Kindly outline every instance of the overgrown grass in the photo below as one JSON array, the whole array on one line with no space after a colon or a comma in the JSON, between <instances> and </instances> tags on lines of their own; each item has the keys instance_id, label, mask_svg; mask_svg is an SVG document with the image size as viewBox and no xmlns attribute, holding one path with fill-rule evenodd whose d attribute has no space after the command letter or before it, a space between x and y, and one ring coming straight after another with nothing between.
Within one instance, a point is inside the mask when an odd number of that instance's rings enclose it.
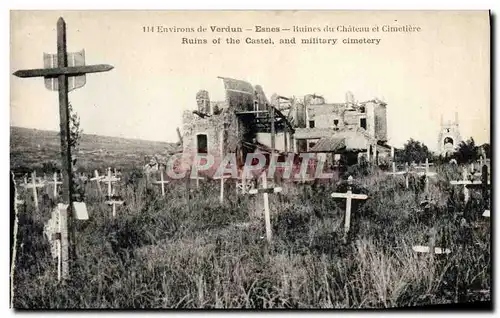
<instances>
[{"instance_id":1,"label":"overgrown grass","mask_svg":"<svg viewBox=\"0 0 500 318\"><path fill-rule=\"evenodd\" d=\"M187 188L185 180L168 184L166 196L162 197L159 187L147 188L144 179L137 175L125 175L119 191L128 204L118 209L117 218L111 219L111 209L105 204L95 185L87 184L85 194L91 220L76 223L77 261L73 263L71 280L65 283L57 283L56 262L51 256L49 244L43 235L43 223L47 221L51 207L50 200L35 214L30 194L26 192L27 206L19 211L20 226L15 283L14 308L380 308L481 301L490 301L491 275L490 223L481 217L483 210L481 197L473 194L467 206L462 203L459 190L449 186L449 178L460 178L459 170L439 167L440 177L432 182L430 203L422 207L423 189L416 179L407 190L402 179L394 178L376 170L365 176L360 173L356 178L353 192L369 194L367 202L354 202L351 227L347 242L343 244L345 201L334 201L329 194L334 191L345 191L345 183L335 184L284 186L284 194L270 195L273 235L273 244L266 243L262 207L262 196L236 196L234 184L227 184L224 204L219 204L219 182L211 181L201 182L201 189ZM410 247L414 245L428 245L432 231L436 233L436 246L451 248L452 253L448 255L415 254Z\"/></svg>"}]
</instances>

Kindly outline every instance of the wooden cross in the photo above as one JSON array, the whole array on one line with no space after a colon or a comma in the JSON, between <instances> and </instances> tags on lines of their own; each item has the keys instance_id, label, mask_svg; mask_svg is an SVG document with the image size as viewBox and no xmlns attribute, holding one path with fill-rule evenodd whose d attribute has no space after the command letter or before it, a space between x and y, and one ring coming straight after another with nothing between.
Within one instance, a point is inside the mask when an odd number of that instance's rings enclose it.
<instances>
[{"instance_id":1,"label":"wooden cross","mask_svg":"<svg viewBox=\"0 0 500 318\"><path fill-rule=\"evenodd\" d=\"M107 191L108 196L111 196L115 194L114 188L113 190L112 188L112 184L118 181L120 181L120 178L119 178L112 176L111 172L111 168L108 168L108 172L107 177L102 177L101 182L106 182L108 187L108 193Z\"/></svg>"},{"instance_id":2,"label":"wooden cross","mask_svg":"<svg viewBox=\"0 0 500 318\"><path fill-rule=\"evenodd\" d=\"M469 180L468 177L467 169L464 167L462 172L463 180L451 181L450 182L451 185L463 185L464 200L465 204L469 199L469 191L467 187L467 185L473 184L473 181Z\"/></svg>"},{"instance_id":3,"label":"wooden cross","mask_svg":"<svg viewBox=\"0 0 500 318\"><path fill-rule=\"evenodd\" d=\"M82 173L79 173L78 178L80 181L85 182L88 180L88 177Z\"/></svg>"},{"instance_id":4,"label":"wooden cross","mask_svg":"<svg viewBox=\"0 0 500 318\"><path fill-rule=\"evenodd\" d=\"M100 183L101 181L104 177L105 176L99 176L99 174L97 170L95 170L94 173L94 178L89 179L92 181L96 181L99 193L102 195L102 191Z\"/></svg>"},{"instance_id":5,"label":"wooden cross","mask_svg":"<svg viewBox=\"0 0 500 318\"><path fill-rule=\"evenodd\" d=\"M34 171L33 173L32 171L31 182L32 183L27 183L26 177L25 179L24 188L29 189L33 189L33 197L35 209L38 213L38 195L37 188L40 188L45 187L46 184L41 182L39 183L37 183L36 178L36 171Z\"/></svg>"},{"instance_id":6,"label":"wooden cross","mask_svg":"<svg viewBox=\"0 0 500 318\"><path fill-rule=\"evenodd\" d=\"M196 180L196 187L198 190L199 186L199 180L204 180L205 178L201 176L196 175L198 176L190 176L191 181L192 180Z\"/></svg>"},{"instance_id":7,"label":"wooden cross","mask_svg":"<svg viewBox=\"0 0 500 318\"><path fill-rule=\"evenodd\" d=\"M122 205L125 203L124 202L120 197L115 195L115 189L112 188L112 183L114 183L120 180L121 179L113 176L112 176L110 167L108 167L107 171L108 171L107 175L108 176L101 179L102 182L106 182L108 187L107 186L108 190L105 203L112 207L112 215L114 219L116 216L116 205Z\"/></svg>"},{"instance_id":8,"label":"wooden cross","mask_svg":"<svg viewBox=\"0 0 500 318\"><path fill-rule=\"evenodd\" d=\"M57 176L57 172L54 172L53 179L53 181L48 183L53 184L54 187L53 194L54 199L57 198L58 194L57 187L62 184L62 181L58 181Z\"/></svg>"},{"instance_id":9,"label":"wooden cross","mask_svg":"<svg viewBox=\"0 0 500 318\"><path fill-rule=\"evenodd\" d=\"M418 175L421 176L425 176L425 192L428 193L429 191L429 177L433 177L437 175L437 173L435 172L430 172L429 169L429 165L428 158L426 158L425 171L423 172L419 172Z\"/></svg>"},{"instance_id":10,"label":"wooden cross","mask_svg":"<svg viewBox=\"0 0 500 318\"><path fill-rule=\"evenodd\" d=\"M407 189L409 187L408 174L408 167L406 164L406 170L404 171L396 171L396 164L393 160L392 165L392 172L386 172L386 174L395 176L398 175L404 175L405 177L405 185Z\"/></svg>"},{"instance_id":11,"label":"wooden cross","mask_svg":"<svg viewBox=\"0 0 500 318\"><path fill-rule=\"evenodd\" d=\"M110 206L112 206L112 215L114 219L116 216L116 206L118 205L122 205L126 202L122 201L119 196L114 196L114 195L112 196L108 196L106 201L104 202Z\"/></svg>"},{"instance_id":12,"label":"wooden cross","mask_svg":"<svg viewBox=\"0 0 500 318\"><path fill-rule=\"evenodd\" d=\"M464 167L462 172L463 178L462 180L449 181L451 185L463 185L464 198L464 202L467 202L469 199L469 188L476 188L481 187L483 190L483 197L486 198L487 196L487 189L490 185L490 181L488 179L487 167L485 170L483 165L482 177L482 181L477 181L469 180L466 166Z\"/></svg>"},{"instance_id":13,"label":"wooden cross","mask_svg":"<svg viewBox=\"0 0 500 318\"><path fill-rule=\"evenodd\" d=\"M271 242L272 237L272 233L270 217L269 204L269 196L268 198L269 193L279 193L282 191L282 187L267 188L267 178L266 171L263 171L261 176L263 188L257 189L251 189L248 193L253 195L254 194L262 193L264 198L265 220L266 231L266 235L268 242Z\"/></svg>"},{"instance_id":14,"label":"wooden cross","mask_svg":"<svg viewBox=\"0 0 500 318\"><path fill-rule=\"evenodd\" d=\"M68 209L71 209L73 187L72 180L72 168L71 155L70 134L70 120L68 94L69 90L68 85L68 79L90 73L103 72L111 70L113 66L104 64L92 65L68 66L68 54L66 46L66 24L62 17L57 20L57 67L44 68L38 69L18 70L13 75L23 78L36 77L44 77L45 79L57 79L57 88L59 95L59 103L60 125L61 149L63 188L62 202L68 206ZM70 232L70 258L75 257L75 247L72 214L68 213L67 221ZM69 271L63 274L63 278L69 278ZM54 59L50 58L51 66ZM73 83L73 88L77 88ZM54 83L56 82L51 80L50 82ZM64 213L69 212L65 210ZM79 87L83 86L82 83Z\"/></svg>"},{"instance_id":15,"label":"wooden cross","mask_svg":"<svg viewBox=\"0 0 500 318\"><path fill-rule=\"evenodd\" d=\"M473 184L473 181L469 180L468 177L467 169L464 167L462 172L463 180L456 182L456 183L453 181L449 182L452 184L459 184L463 185L464 197L464 202L466 202L469 200L470 194L469 190L467 186L467 185L472 184Z\"/></svg>"},{"instance_id":16,"label":"wooden cross","mask_svg":"<svg viewBox=\"0 0 500 318\"><path fill-rule=\"evenodd\" d=\"M165 184L168 184L169 182L168 180L164 180L163 173L162 169L161 171L160 169L160 181L154 181L153 184L156 184L161 185L162 195L163 196L165 196Z\"/></svg>"},{"instance_id":17,"label":"wooden cross","mask_svg":"<svg viewBox=\"0 0 500 318\"><path fill-rule=\"evenodd\" d=\"M396 171L396 164L393 160L392 165L392 172L386 172L386 174L393 175L402 175L406 173L406 171Z\"/></svg>"},{"instance_id":18,"label":"wooden cross","mask_svg":"<svg viewBox=\"0 0 500 318\"><path fill-rule=\"evenodd\" d=\"M233 176L229 175L223 175L221 176L217 176L212 179L216 180L220 180L220 195L219 200L221 204L223 203L224 199L224 181L225 179L229 179Z\"/></svg>"},{"instance_id":19,"label":"wooden cross","mask_svg":"<svg viewBox=\"0 0 500 318\"><path fill-rule=\"evenodd\" d=\"M331 196L333 198L341 198L346 199L345 225L344 228L345 234L347 234L350 228L351 210L352 199L361 200L365 200L369 197L368 196L364 194L354 194L352 193L352 189L353 177L349 175L348 182L348 188L346 193L332 193Z\"/></svg>"}]
</instances>

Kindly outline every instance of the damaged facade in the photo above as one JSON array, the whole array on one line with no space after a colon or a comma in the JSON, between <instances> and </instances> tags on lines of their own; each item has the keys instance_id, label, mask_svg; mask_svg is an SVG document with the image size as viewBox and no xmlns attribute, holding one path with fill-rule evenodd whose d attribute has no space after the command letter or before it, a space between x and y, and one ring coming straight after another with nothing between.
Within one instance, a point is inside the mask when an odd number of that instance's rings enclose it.
<instances>
[{"instance_id":1,"label":"damaged facade","mask_svg":"<svg viewBox=\"0 0 500 318\"><path fill-rule=\"evenodd\" d=\"M315 95L306 95L302 102L296 109L303 112L304 122L301 127L296 129L295 139L297 144L296 149L300 152L308 152L321 153L329 160L336 162L343 155L348 164L356 163L363 156L365 160L378 163L389 158L392 153L391 148L387 143L387 127L386 104L376 99L362 102L355 102L352 94L348 91L345 103L327 103L323 97Z\"/></svg>"},{"instance_id":2,"label":"damaged facade","mask_svg":"<svg viewBox=\"0 0 500 318\"><path fill-rule=\"evenodd\" d=\"M193 111L185 111L183 115L183 130L182 139L184 155L192 156L198 153L207 153L219 158L221 153L233 152L237 154L238 165L243 165L247 153L260 151L265 153L276 152L281 154L306 152L317 153L333 164L341 158L346 158L346 164L355 163L362 157L377 163L391 155L391 147L387 145L387 127L386 104L376 99L357 103L349 92L345 103L327 103L322 96L307 95L303 98L288 98L274 94L269 102L261 86L252 86L249 82L227 78L221 78L224 84L226 96L225 101L211 101L208 91L200 90L196 95L197 109Z\"/></svg>"}]
</instances>

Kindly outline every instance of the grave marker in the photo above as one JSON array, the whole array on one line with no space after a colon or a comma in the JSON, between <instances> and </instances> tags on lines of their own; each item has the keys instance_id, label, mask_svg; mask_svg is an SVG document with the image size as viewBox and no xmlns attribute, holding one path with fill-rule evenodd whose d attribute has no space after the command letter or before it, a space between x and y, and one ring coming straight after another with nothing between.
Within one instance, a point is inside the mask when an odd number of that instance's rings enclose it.
<instances>
[{"instance_id":1,"label":"grave marker","mask_svg":"<svg viewBox=\"0 0 500 318\"><path fill-rule=\"evenodd\" d=\"M69 275L69 258L68 233L66 215L67 215L66 211L67 207L65 204L59 203L54 209L51 214L51 218L47 222L44 227L44 232L51 244L51 250L53 258L57 258L57 279L59 281Z\"/></svg>"},{"instance_id":2,"label":"grave marker","mask_svg":"<svg viewBox=\"0 0 500 318\"><path fill-rule=\"evenodd\" d=\"M101 182L107 182L108 188L108 194L107 194L105 203L112 207L112 215L114 219L116 216L116 206L118 205L122 205L125 203L121 198L120 196L116 196L115 193L115 189L112 188L112 183L114 183L120 180L120 178L115 177L111 175L111 169L109 166L108 170L107 177L103 178Z\"/></svg>"},{"instance_id":3,"label":"grave marker","mask_svg":"<svg viewBox=\"0 0 500 318\"><path fill-rule=\"evenodd\" d=\"M48 183L53 184L54 189L53 191L53 195L54 199L56 199L58 195L57 187L58 185L62 185L63 182L62 181L58 181L57 176L57 172L54 172L53 179L53 181Z\"/></svg>"},{"instance_id":4,"label":"grave marker","mask_svg":"<svg viewBox=\"0 0 500 318\"><path fill-rule=\"evenodd\" d=\"M418 253L428 253L432 250L431 249L429 246L425 246L417 245L412 247L413 251L417 252ZM447 254L451 253L451 250L447 248L434 247L434 254Z\"/></svg>"},{"instance_id":5,"label":"grave marker","mask_svg":"<svg viewBox=\"0 0 500 318\"><path fill-rule=\"evenodd\" d=\"M25 176L25 182L23 186L27 189L30 189L30 187L33 191L33 199L34 201L35 211L39 212L38 211L38 195L37 188L40 188L45 186L45 183L40 183L42 182L37 183L36 178L36 171L34 171L33 173L32 171L31 183L27 183L27 180Z\"/></svg>"},{"instance_id":6,"label":"grave marker","mask_svg":"<svg viewBox=\"0 0 500 318\"><path fill-rule=\"evenodd\" d=\"M408 188L409 186L408 175L409 171L408 169L408 165L406 162L406 167L405 171L396 171L396 164L393 160L392 165L392 172L386 172L386 174L395 176L398 175L404 175L405 177L405 187Z\"/></svg>"},{"instance_id":7,"label":"grave marker","mask_svg":"<svg viewBox=\"0 0 500 318\"><path fill-rule=\"evenodd\" d=\"M88 220L89 218L89 217L86 205L84 202L73 202L74 214L75 218L78 220Z\"/></svg>"},{"instance_id":8,"label":"grave marker","mask_svg":"<svg viewBox=\"0 0 500 318\"><path fill-rule=\"evenodd\" d=\"M229 175L223 175L221 176L219 178L219 176L212 178L215 180L219 180L220 178L220 195L219 200L222 205L224 198L224 181L225 179L229 179L233 176Z\"/></svg>"},{"instance_id":9,"label":"grave marker","mask_svg":"<svg viewBox=\"0 0 500 318\"><path fill-rule=\"evenodd\" d=\"M331 194L332 199L333 198L339 198L346 199L346 203L345 222L344 230L345 234L347 234L350 228L351 210L352 201L353 199L358 200L364 200L368 199L368 196L364 194L354 194L352 193L352 189L353 177L349 175L348 180L348 188L346 193L337 193L335 192Z\"/></svg>"},{"instance_id":10,"label":"grave marker","mask_svg":"<svg viewBox=\"0 0 500 318\"><path fill-rule=\"evenodd\" d=\"M435 254L441 255L439 254L450 254L451 250L447 248L435 247L436 237L436 231L433 227L430 231L429 242L429 246L427 246L417 245L412 247L412 250L417 253L430 253L431 257L433 259Z\"/></svg>"},{"instance_id":11,"label":"grave marker","mask_svg":"<svg viewBox=\"0 0 500 318\"><path fill-rule=\"evenodd\" d=\"M95 170L94 173L95 177L90 179L92 181L96 181L97 187L100 194L102 194L102 191L100 183L101 181L104 177L105 176L99 176L99 174L97 170Z\"/></svg>"},{"instance_id":12,"label":"grave marker","mask_svg":"<svg viewBox=\"0 0 500 318\"><path fill-rule=\"evenodd\" d=\"M199 180L204 180L205 178L201 176L197 176L199 175L195 176L190 176L191 181L192 180L196 180L196 187L198 190L199 186Z\"/></svg>"},{"instance_id":13,"label":"grave marker","mask_svg":"<svg viewBox=\"0 0 500 318\"><path fill-rule=\"evenodd\" d=\"M165 196L165 184L168 184L169 182L168 180L164 180L163 173L162 169L161 171L160 169L160 181L154 181L153 184L161 185L162 196Z\"/></svg>"},{"instance_id":14,"label":"grave marker","mask_svg":"<svg viewBox=\"0 0 500 318\"><path fill-rule=\"evenodd\" d=\"M269 193L279 193L282 191L282 187L267 188L267 178L266 171L263 171L261 176L262 182L262 188L258 189L251 189L248 193L253 195L254 194L263 193L264 203L265 221L266 233L267 241L271 243L272 237L272 233L270 217L269 202L269 196L268 198Z\"/></svg>"},{"instance_id":15,"label":"grave marker","mask_svg":"<svg viewBox=\"0 0 500 318\"><path fill-rule=\"evenodd\" d=\"M473 181L469 180L468 179L467 169L464 167L462 173L462 175L463 179L461 180L454 181L450 181L450 184L453 185L463 185L464 201L465 203L468 202L469 198L469 191L467 187L467 185L473 184Z\"/></svg>"},{"instance_id":16,"label":"grave marker","mask_svg":"<svg viewBox=\"0 0 500 318\"><path fill-rule=\"evenodd\" d=\"M425 192L428 193L429 193L429 177L433 177L438 175L437 174L436 172L430 172L429 169L429 165L428 158L426 158L425 169L425 171L423 172L419 172L418 175L421 176L425 176Z\"/></svg>"}]
</instances>

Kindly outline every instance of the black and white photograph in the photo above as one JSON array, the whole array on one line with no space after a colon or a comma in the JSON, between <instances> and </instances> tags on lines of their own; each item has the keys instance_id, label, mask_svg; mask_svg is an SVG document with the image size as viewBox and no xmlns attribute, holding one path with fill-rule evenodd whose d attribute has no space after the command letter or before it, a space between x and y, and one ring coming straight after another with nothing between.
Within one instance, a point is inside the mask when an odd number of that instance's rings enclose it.
<instances>
[{"instance_id":1,"label":"black and white photograph","mask_svg":"<svg viewBox=\"0 0 500 318\"><path fill-rule=\"evenodd\" d=\"M333 310L470 308L492 311L492 179L490 64L492 15L489 10L328 11L306 10L259 11L79 10L10 10L10 174L10 307L16 310L79 309L195 309L216 310L318 309Z\"/></svg>"}]
</instances>

